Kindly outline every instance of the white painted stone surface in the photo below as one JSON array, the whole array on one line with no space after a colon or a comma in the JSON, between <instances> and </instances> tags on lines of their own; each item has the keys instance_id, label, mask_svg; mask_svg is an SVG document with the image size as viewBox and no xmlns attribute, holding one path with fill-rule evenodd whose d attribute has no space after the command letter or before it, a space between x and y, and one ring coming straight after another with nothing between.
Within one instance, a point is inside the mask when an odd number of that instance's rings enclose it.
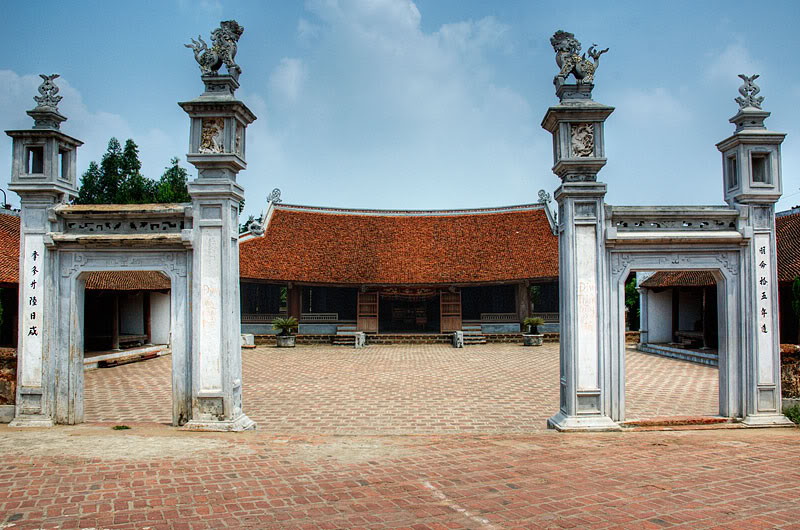
<instances>
[{"instance_id":1,"label":"white painted stone surface","mask_svg":"<svg viewBox=\"0 0 800 530\"><path fill-rule=\"evenodd\" d=\"M770 286L773 280L771 272L773 267L770 249L770 234L759 233L754 236L754 248L755 248L753 269L756 275L755 282L755 295L757 314L749 316L756 319L757 327L758 375L758 384L767 385L775 383L773 356L775 333L773 326L773 290Z\"/></svg>"},{"instance_id":2,"label":"white painted stone surface","mask_svg":"<svg viewBox=\"0 0 800 530\"><path fill-rule=\"evenodd\" d=\"M208 227L201 229L202 245L202 257L200 309L201 318L199 331L200 337L199 366L200 392L218 392L222 390L221 345L221 305L222 301L221 288L221 256L220 247L221 229Z\"/></svg>"},{"instance_id":3,"label":"white painted stone surface","mask_svg":"<svg viewBox=\"0 0 800 530\"><path fill-rule=\"evenodd\" d=\"M155 292L150 292L151 318L151 340L153 344L170 344L170 313L171 309L170 298L170 294Z\"/></svg>"},{"instance_id":4,"label":"white painted stone surface","mask_svg":"<svg viewBox=\"0 0 800 530\"><path fill-rule=\"evenodd\" d=\"M594 225L579 225L575 227L576 233L576 266L578 294L577 298L578 326L578 352L579 356L578 379L578 390L590 390L598 388L598 317L597 288L596 229Z\"/></svg>"},{"instance_id":5,"label":"white painted stone surface","mask_svg":"<svg viewBox=\"0 0 800 530\"><path fill-rule=\"evenodd\" d=\"M43 323L43 315L46 298L44 283L45 273L43 236L39 234L24 235L24 240L21 246L22 251L21 262L20 281L23 286L23 294L19 304L24 308L21 315L20 337L22 356L21 366L22 370L20 382L22 386L41 387L42 383L43 341L44 332Z\"/></svg>"},{"instance_id":6,"label":"white painted stone surface","mask_svg":"<svg viewBox=\"0 0 800 530\"><path fill-rule=\"evenodd\" d=\"M672 341L672 295L669 289L657 293L647 288L648 304L648 318L647 322L648 336L648 342L655 343L666 343Z\"/></svg>"}]
</instances>

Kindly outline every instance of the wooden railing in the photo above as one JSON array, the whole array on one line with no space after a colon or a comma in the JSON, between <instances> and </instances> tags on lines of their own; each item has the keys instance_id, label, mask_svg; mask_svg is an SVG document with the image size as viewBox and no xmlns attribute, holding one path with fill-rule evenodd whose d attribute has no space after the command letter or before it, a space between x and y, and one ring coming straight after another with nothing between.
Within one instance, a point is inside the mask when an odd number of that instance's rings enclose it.
<instances>
[{"instance_id":1,"label":"wooden railing","mask_svg":"<svg viewBox=\"0 0 800 530\"><path fill-rule=\"evenodd\" d=\"M302 313L301 316L300 321L304 323L317 322L333 322L338 321L338 313Z\"/></svg>"},{"instance_id":2,"label":"wooden railing","mask_svg":"<svg viewBox=\"0 0 800 530\"><path fill-rule=\"evenodd\" d=\"M274 319L279 318L283 318L287 317L287 313L271 314L263 314L259 313L253 314L246 314L242 313L241 316L241 323L271 323Z\"/></svg>"},{"instance_id":3,"label":"wooden railing","mask_svg":"<svg viewBox=\"0 0 800 530\"><path fill-rule=\"evenodd\" d=\"M481 313L481 322L515 322L519 321L519 316L515 313Z\"/></svg>"},{"instance_id":4,"label":"wooden railing","mask_svg":"<svg viewBox=\"0 0 800 530\"><path fill-rule=\"evenodd\" d=\"M532 312L530 316L535 318L536 317L542 318L545 323L559 323L559 312Z\"/></svg>"}]
</instances>

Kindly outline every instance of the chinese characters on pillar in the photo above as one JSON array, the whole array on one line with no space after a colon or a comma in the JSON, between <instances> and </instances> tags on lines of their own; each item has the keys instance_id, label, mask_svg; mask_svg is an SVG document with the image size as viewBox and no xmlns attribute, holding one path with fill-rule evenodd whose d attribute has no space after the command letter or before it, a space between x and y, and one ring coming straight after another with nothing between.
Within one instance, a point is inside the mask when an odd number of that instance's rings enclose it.
<instances>
[{"instance_id":1,"label":"chinese characters on pillar","mask_svg":"<svg viewBox=\"0 0 800 530\"><path fill-rule=\"evenodd\" d=\"M756 259L757 263L756 272L758 280L759 329L762 334L769 334L770 330L770 313L771 309L770 282L770 273L771 269L769 261L769 254L767 250L767 246L762 241L758 243Z\"/></svg>"},{"instance_id":2,"label":"chinese characters on pillar","mask_svg":"<svg viewBox=\"0 0 800 530\"><path fill-rule=\"evenodd\" d=\"M21 345L25 352L25 358L31 370L23 370L23 384L37 386L41 385L41 368L43 328L42 324L44 289L44 250L42 236L38 235L29 235L25 237L23 264L20 272L21 294L20 304L22 325L21 330Z\"/></svg>"}]
</instances>

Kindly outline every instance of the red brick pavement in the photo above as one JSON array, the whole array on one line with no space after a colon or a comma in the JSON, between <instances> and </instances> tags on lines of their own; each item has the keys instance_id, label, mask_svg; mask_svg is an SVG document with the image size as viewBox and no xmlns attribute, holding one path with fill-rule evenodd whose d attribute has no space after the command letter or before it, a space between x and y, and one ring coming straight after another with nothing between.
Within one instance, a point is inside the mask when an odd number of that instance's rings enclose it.
<instances>
[{"instance_id":1,"label":"red brick pavement","mask_svg":"<svg viewBox=\"0 0 800 530\"><path fill-rule=\"evenodd\" d=\"M204 435L151 424L119 432L101 425L28 430L0 427L0 528L188 530L211 529L407 529L642 528L800 529L800 432L796 429L743 429L696 431L565 434L548 431L524 435L357 436L279 437L262 431Z\"/></svg>"},{"instance_id":2,"label":"red brick pavement","mask_svg":"<svg viewBox=\"0 0 800 530\"><path fill-rule=\"evenodd\" d=\"M510 344L490 344L456 349L446 345L370 346L361 350L329 346L300 346L291 350L266 347L243 351L244 410L262 429L268 432L342 434L524 433L545 429L547 419L558 410L558 344L546 344L538 349ZM680 415L716 415L718 408L718 376L715 368L629 351L627 355L627 401L628 419ZM87 422L171 422L170 356L143 362L87 372L85 379L85 408Z\"/></svg>"}]
</instances>

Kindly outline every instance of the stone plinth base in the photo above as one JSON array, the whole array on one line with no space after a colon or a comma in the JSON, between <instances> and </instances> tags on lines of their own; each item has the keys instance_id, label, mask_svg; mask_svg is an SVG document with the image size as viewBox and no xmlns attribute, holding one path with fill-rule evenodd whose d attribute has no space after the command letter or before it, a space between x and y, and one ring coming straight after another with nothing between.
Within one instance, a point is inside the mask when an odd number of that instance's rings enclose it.
<instances>
[{"instance_id":1,"label":"stone plinth base","mask_svg":"<svg viewBox=\"0 0 800 530\"><path fill-rule=\"evenodd\" d=\"M782 414L777 414L773 415L766 415L748 416L741 422L748 427L780 427L795 426L794 423Z\"/></svg>"},{"instance_id":2,"label":"stone plinth base","mask_svg":"<svg viewBox=\"0 0 800 530\"><path fill-rule=\"evenodd\" d=\"M548 428L556 430L560 432L577 432L600 431L622 431L621 426L606 416L600 416L596 415L590 416L568 416L560 412L548 420Z\"/></svg>"},{"instance_id":3,"label":"stone plinth base","mask_svg":"<svg viewBox=\"0 0 800 530\"><path fill-rule=\"evenodd\" d=\"M9 424L10 427L20 427L24 428L31 427L35 428L38 427L53 427L54 425L52 418L41 415L27 415L23 414L15 417Z\"/></svg>"},{"instance_id":4,"label":"stone plinth base","mask_svg":"<svg viewBox=\"0 0 800 530\"><path fill-rule=\"evenodd\" d=\"M244 414L243 414L236 419L231 421L192 420L187 423L181 428L182 430L197 431L228 432L237 432L256 429L256 423Z\"/></svg>"}]
</instances>

